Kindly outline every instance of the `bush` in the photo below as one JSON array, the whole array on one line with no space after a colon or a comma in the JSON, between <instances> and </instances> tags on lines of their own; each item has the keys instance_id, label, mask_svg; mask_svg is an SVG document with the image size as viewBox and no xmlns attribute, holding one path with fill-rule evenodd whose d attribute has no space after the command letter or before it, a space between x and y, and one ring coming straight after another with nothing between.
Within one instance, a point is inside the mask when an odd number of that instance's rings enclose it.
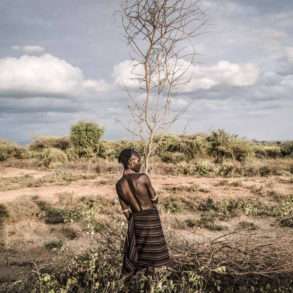
<instances>
[{"instance_id":1,"label":"bush","mask_svg":"<svg viewBox=\"0 0 293 293\"><path fill-rule=\"evenodd\" d=\"M177 163L183 161L185 161L186 158L184 153L176 152L173 153L168 151L162 154L161 155L161 159L163 162L170 163Z\"/></svg>"},{"instance_id":2,"label":"bush","mask_svg":"<svg viewBox=\"0 0 293 293\"><path fill-rule=\"evenodd\" d=\"M159 155L168 151L170 152L174 152L179 151L179 144L180 140L179 140L178 136L177 136L173 134L168 134L166 135L158 135L154 137L154 143L156 146L155 148L156 150L155 154Z\"/></svg>"},{"instance_id":3,"label":"bush","mask_svg":"<svg viewBox=\"0 0 293 293\"><path fill-rule=\"evenodd\" d=\"M211 162L209 160L201 159L199 160L197 160L195 166L195 170L196 174L198 174L202 176L207 176L213 173L214 173L215 169L215 165Z\"/></svg>"},{"instance_id":4,"label":"bush","mask_svg":"<svg viewBox=\"0 0 293 293\"><path fill-rule=\"evenodd\" d=\"M63 137L45 136L34 137L33 141L29 146L29 150L34 151L41 151L43 150L51 147L63 150L63 151L67 150L70 146L70 139L67 137Z\"/></svg>"},{"instance_id":5,"label":"bush","mask_svg":"<svg viewBox=\"0 0 293 293\"><path fill-rule=\"evenodd\" d=\"M118 158L119 155L121 151L125 148L133 148L137 150L141 155L143 155L144 149L144 142L142 141L136 141L120 140L119 142L118 140L117 150L116 148L117 152L114 158Z\"/></svg>"},{"instance_id":6,"label":"bush","mask_svg":"<svg viewBox=\"0 0 293 293\"><path fill-rule=\"evenodd\" d=\"M39 154L39 160L40 158L39 164L48 168L53 168L66 162L67 162L67 155L62 150L54 148L47 148Z\"/></svg>"},{"instance_id":7,"label":"bush","mask_svg":"<svg viewBox=\"0 0 293 293\"><path fill-rule=\"evenodd\" d=\"M218 129L218 130L212 132L210 136L209 135L207 139L209 143L209 147L208 152L211 156L215 157L215 162L218 163L222 163L224 158L233 158L232 151L232 142L233 138L227 133L222 129Z\"/></svg>"},{"instance_id":8,"label":"bush","mask_svg":"<svg viewBox=\"0 0 293 293\"><path fill-rule=\"evenodd\" d=\"M28 157L28 153L26 149L21 147L14 143L8 142L10 141L0 140L0 161L4 161L10 158L15 158L20 159Z\"/></svg>"},{"instance_id":9,"label":"bush","mask_svg":"<svg viewBox=\"0 0 293 293\"><path fill-rule=\"evenodd\" d=\"M280 149L281 147L281 154L284 156L288 156L293 157L293 141L287 141L289 142L282 143Z\"/></svg>"},{"instance_id":10,"label":"bush","mask_svg":"<svg viewBox=\"0 0 293 293\"><path fill-rule=\"evenodd\" d=\"M266 157L271 158L278 158L282 156L281 149L281 147L276 145L268 145L264 147L265 153L266 153Z\"/></svg>"},{"instance_id":11,"label":"bush","mask_svg":"<svg viewBox=\"0 0 293 293\"><path fill-rule=\"evenodd\" d=\"M169 134L167 135L159 135L154 138L155 150L155 155L161 157L162 161L166 161L166 156L170 158L172 153L176 153L178 157L180 152L185 161L193 160L197 155L203 155L207 153L208 144L205 137L202 135L179 135Z\"/></svg>"},{"instance_id":12,"label":"bush","mask_svg":"<svg viewBox=\"0 0 293 293\"><path fill-rule=\"evenodd\" d=\"M218 129L217 131L213 131L211 135L207 139L209 143L209 147L208 151L209 155L215 157L215 163L222 163L224 159L231 159L236 160L240 162L243 162L253 155L253 149L251 143L243 139L239 139L237 135L231 135L227 133L222 129Z\"/></svg>"},{"instance_id":13,"label":"bush","mask_svg":"<svg viewBox=\"0 0 293 293\"><path fill-rule=\"evenodd\" d=\"M104 128L99 126L95 123L81 121L71 127L70 140L79 158L84 157L88 158L93 156L97 156L100 152L100 141L99 141L101 137L104 133Z\"/></svg>"},{"instance_id":14,"label":"bush","mask_svg":"<svg viewBox=\"0 0 293 293\"><path fill-rule=\"evenodd\" d=\"M234 142L232 145L232 150L233 158L238 161L240 162L244 162L249 158L253 156L253 150L252 145L248 142L244 140L236 139L238 140L234 140Z\"/></svg>"},{"instance_id":15,"label":"bush","mask_svg":"<svg viewBox=\"0 0 293 293\"><path fill-rule=\"evenodd\" d=\"M78 155L73 147L69 147L69 148L65 150L66 155L68 160L71 161L77 160L79 158Z\"/></svg>"}]
</instances>

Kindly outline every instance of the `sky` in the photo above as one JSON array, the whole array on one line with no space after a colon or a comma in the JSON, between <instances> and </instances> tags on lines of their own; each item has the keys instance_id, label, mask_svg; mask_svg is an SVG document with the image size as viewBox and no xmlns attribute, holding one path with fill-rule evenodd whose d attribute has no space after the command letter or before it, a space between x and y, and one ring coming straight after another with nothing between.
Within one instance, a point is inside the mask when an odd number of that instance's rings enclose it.
<instances>
[{"instance_id":1,"label":"sky","mask_svg":"<svg viewBox=\"0 0 293 293\"><path fill-rule=\"evenodd\" d=\"M27 145L36 136L59 136L68 135L73 124L81 120L94 122L105 128L104 139L132 139L133 137L117 119L126 121L130 114L127 107L128 96L122 86L129 85L133 91L130 76L130 51L125 40L119 12L120 0L13 0L1 0L0 37L0 138ZM200 4L207 17L207 23L198 37L192 41L197 54L195 62L191 67L191 80L174 99L174 105L180 108L192 100L192 104L169 131L179 133L209 132L220 128L244 138L262 140L285 140L292 139L293 131L293 0L202 0Z\"/></svg>"}]
</instances>

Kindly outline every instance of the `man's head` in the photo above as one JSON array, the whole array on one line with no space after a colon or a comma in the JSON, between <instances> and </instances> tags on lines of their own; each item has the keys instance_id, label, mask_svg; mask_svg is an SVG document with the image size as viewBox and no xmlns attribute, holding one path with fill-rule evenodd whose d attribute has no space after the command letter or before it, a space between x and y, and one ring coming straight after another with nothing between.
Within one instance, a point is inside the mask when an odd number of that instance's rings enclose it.
<instances>
[{"instance_id":1,"label":"man's head","mask_svg":"<svg viewBox=\"0 0 293 293\"><path fill-rule=\"evenodd\" d=\"M136 151L132 148L127 148L123 150L122 150L118 158L119 163L123 163L122 164L125 169L131 169L136 172L139 172L141 167L141 158L138 152Z\"/></svg>"}]
</instances>

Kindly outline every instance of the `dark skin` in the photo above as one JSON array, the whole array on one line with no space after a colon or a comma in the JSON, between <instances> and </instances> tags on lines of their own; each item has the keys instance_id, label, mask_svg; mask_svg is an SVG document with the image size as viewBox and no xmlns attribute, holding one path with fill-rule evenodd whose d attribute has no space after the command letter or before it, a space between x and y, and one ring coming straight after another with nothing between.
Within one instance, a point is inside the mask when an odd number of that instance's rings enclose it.
<instances>
[{"instance_id":1,"label":"dark skin","mask_svg":"<svg viewBox=\"0 0 293 293\"><path fill-rule=\"evenodd\" d=\"M141 158L133 154L129 159L127 168L124 168L122 177L117 181L116 186L116 190L122 210L125 216L128 220L130 216L133 211L139 211L141 205L141 209L145 210L146 209L153 208L158 202L158 197L151 183L150 179L146 173L140 173L141 162ZM148 267L146 273L150 275L154 276L155 272L155 267ZM126 179L126 177L133 183L131 188ZM125 281L129 280L130 274ZM132 194L134 190L136 197ZM139 201L140 205L138 205L137 200Z\"/></svg>"},{"instance_id":2,"label":"dark skin","mask_svg":"<svg viewBox=\"0 0 293 293\"><path fill-rule=\"evenodd\" d=\"M123 174L116 184L116 189L121 207L123 212L127 219L129 219L130 213L136 211L140 211L140 205L143 210L151 208L155 206L158 202L158 198L148 175L144 173L140 173L141 161L140 157L133 154L128 161L128 167L123 169ZM132 182L132 186L129 185L126 177ZM136 197L132 194L135 193ZM140 204L139 207L138 200Z\"/></svg>"}]
</instances>

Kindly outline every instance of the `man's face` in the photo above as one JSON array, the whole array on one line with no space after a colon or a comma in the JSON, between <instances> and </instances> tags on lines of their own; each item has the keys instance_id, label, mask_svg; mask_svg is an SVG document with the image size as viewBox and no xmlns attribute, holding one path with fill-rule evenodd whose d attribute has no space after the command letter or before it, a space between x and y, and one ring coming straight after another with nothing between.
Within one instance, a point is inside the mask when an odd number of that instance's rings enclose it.
<instances>
[{"instance_id":1,"label":"man's face","mask_svg":"<svg viewBox=\"0 0 293 293\"><path fill-rule=\"evenodd\" d=\"M141 167L141 161L140 157L136 156L137 155L132 155L130 159L129 160L129 165L128 165L130 169L134 170L135 172L139 172Z\"/></svg>"}]
</instances>

